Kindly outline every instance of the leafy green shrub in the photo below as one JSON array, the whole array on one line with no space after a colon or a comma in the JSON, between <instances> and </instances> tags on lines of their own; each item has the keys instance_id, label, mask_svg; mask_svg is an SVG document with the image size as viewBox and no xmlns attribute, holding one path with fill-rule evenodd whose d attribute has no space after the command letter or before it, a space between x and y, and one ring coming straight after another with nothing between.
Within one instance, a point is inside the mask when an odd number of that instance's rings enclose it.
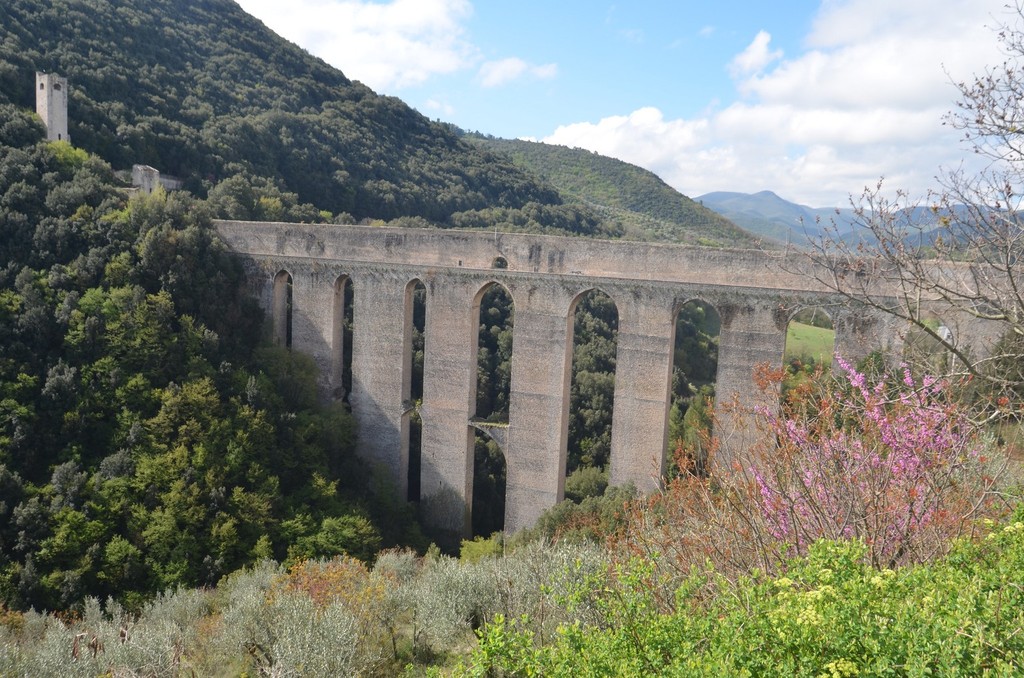
<instances>
[{"instance_id":1,"label":"leafy green shrub","mask_svg":"<svg viewBox=\"0 0 1024 678\"><path fill-rule=\"evenodd\" d=\"M633 484L607 487L602 495L586 497L579 503L566 499L543 512L533 527L522 530L511 537L509 543L513 547L539 540L559 542L582 543L587 542L600 544L625 525L630 511L627 507L637 494Z\"/></svg>"},{"instance_id":2,"label":"leafy green shrub","mask_svg":"<svg viewBox=\"0 0 1024 678\"><path fill-rule=\"evenodd\" d=\"M497 557L502 555L504 548L503 544L504 536L502 532L496 532L488 538L479 536L471 540L462 540L459 558L460 562L467 563L475 563L485 558Z\"/></svg>"},{"instance_id":3,"label":"leafy green shrub","mask_svg":"<svg viewBox=\"0 0 1024 678\"><path fill-rule=\"evenodd\" d=\"M481 635L465 675L572 675L576 676L725 675L848 676L857 675L1019 675L1024 669L1024 567L1024 510L1019 510L1010 522L992 529L981 543L961 542L945 557L933 563L881 570L868 565L868 547L860 541L820 541L810 547L807 556L789 561L785 576L767 577L758 570L734 581L714 572L690 575L675 592L674 610L662 613L649 584L652 561L635 561L613 577L598 575L582 581L575 596L599 600L600 622L562 624L552 642L540 644L526 617L498 617Z\"/></svg>"},{"instance_id":4,"label":"leafy green shrub","mask_svg":"<svg viewBox=\"0 0 1024 678\"><path fill-rule=\"evenodd\" d=\"M565 482L565 498L578 504L588 497L599 497L603 495L608 486L608 472L601 467L587 467L579 467L568 475Z\"/></svg>"},{"instance_id":5,"label":"leafy green shrub","mask_svg":"<svg viewBox=\"0 0 1024 678\"><path fill-rule=\"evenodd\" d=\"M393 657L428 662L468 650L473 644L473 631L497 614L515 618L526 614L539 638L549 637L557 625L576 618L593 619L589 606L579 605L570 616L556 601L569 596L574 588L574 581L606 568L607 556L600 548L590 545L557 544L553 545L537 542L521 546L508 556L461 562L446 556L420 558L409 552L385 552L378 560L373 573L387 582L382 617L391 634Z\"/></svg>"}]
</instances>

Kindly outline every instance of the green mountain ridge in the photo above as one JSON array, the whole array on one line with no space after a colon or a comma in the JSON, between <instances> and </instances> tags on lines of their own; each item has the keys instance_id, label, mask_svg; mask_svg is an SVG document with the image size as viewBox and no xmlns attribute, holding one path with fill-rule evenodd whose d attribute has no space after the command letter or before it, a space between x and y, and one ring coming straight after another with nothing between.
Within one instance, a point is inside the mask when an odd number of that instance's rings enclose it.
<instances>
[{"instance_id":1,"label":"green mountain ridge","mask_svg":"<svg viewBox=\"0 0 1024 678\"><path fill-rule=\"evenodd\" d=\"M266 192L294 195L293 201L356 220L416 217L447 227L501 226L587 235L618 236L585 209L565 206L557 191L517 168L506 159L463 142L446 126L429 120L398 99L379 95L275 34L229 0L159 0L139 5L119 0L11 0L0 6L0 101L28 109L34 106L33 72L57 72L70 80L69 133L75 145L106 160L117 170L139 162L186 179L186 188L202 197L217 184L237 176ZM253 219L265 216L251 206L222 216Z\"/></svg>"},{"instance_id":2,"label":"green mountain ridge","mask_svg":"<svg viewBox=\"0 0 1024 678\"><path fill-rule=\"evenodd\" d=\"M75 145L124 170L139 162L185 179L185 188L202 198L224 184L217 194L220 217L250 219L366 221L405 219L404 225L499 229L601 237L672 241L714 246L752 246L756 239L675 191L647 170L577 149L471 137L451 125L431 121L395 97L381 96L277 35L230 0L158 0L138 6L123 0L8 0L0 10L0 101L28 109L34 107L33 72L57 72L70 80L69 133Z\"/></svg>"},{"instance_id":3,"label":"green mountain ridge","mask_svg":"<svg viewBox=\"0 0 1024 678\"><path fill-rule=\"evenodd\" d=\"M652 172L626 162L581 149L521 140L509 140L470 134L465 138L486 150L508 154L516 165L532 172L559 190L567 199L580 202L615 224L631 239L671 241L697 245L747 247L759 245L759 237L742 229L728 219L676 191Z\"/></svg>"}]
</instances>

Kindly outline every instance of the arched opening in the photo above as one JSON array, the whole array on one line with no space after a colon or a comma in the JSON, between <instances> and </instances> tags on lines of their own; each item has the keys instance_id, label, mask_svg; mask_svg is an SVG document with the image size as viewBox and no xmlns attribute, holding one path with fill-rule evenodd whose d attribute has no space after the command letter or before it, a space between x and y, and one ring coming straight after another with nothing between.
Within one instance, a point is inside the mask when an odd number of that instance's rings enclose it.
<instances>
[{"instance_id":1,"label":"arched opening","mask_svg":"<svg viewBox=\"0 0 1024 678\"><path fill-rule=\"evenodd\" d=\"M786 342L783 360L785 371L782 387L784 393L792 389L818 374L830 371L835 349L835 332L832 319L826 310L818 306L802 308L792 316L787 326Z\"/></svg>"},{"instance_id":2,"label":"arched opening","mask_svg":"<svg viewBox=\"0 0 1024 678\"><path fill-rule=\"evenodd\" d=\"M406 441L408 458L407 501L418 502L420 498L422 422L420 412L423 394L424 354L424 338L426 311L426 288L420 280L413 280L407 285L405 300L405 321L404 340L405 352L403 369L405 410Z\"/></svg>"},{"instance_id":3,"label":"arched opening","mask_svg":"<svg viewBox=\"0 0 1024 678\"><path fill-rule=\"evenodd\" d=\"M508 269L508 261L502 256L497 256L492 262L491 269Z\"/></svg>"},{"instance_id":4,"label":"arched opening","mask_svg":"<svg viewBox=\"0 0 1024 678\"><path fill-rule=\"evenodd\" d=\"M272 315L273 340L275 344L289 348L292 344L292 276L288 271L282 270L276 274L273 282Z\"/></svg>"},{"instance_id":5,"label":"arched opening","mask_svg":"<svg viewBox=\"0 0 1024 678\"><path fill-rule=\"evenodd\" d=\"M600 492L607 483L610 457L618 326L618 312L614 301L602 291L593 289L579 295L574 301L572 309L572 330L573 350L566 460L566 496L579 500Z\"/></svg>"},{"instance_id":6,"label":"arched opening","mask_svg":"<svg viewBox=\"0 0 1024 678\"><path fill-rule=\"evenodd\" d=\"M480 431L475 431L474 458L473 495L471 514L472 536L487 536L504 530L506 487L506 460L501 448L497 442Z\"/></svg>"},{"instance_id":7,"label":"arched opening","mask_svg":"<svg viewBox=\"0 0 1024 678\"><path fill-rule=\"evenodd\" d=\"M352 279L346 277L341 290L342 316L341 328L342 336L342 345L341 356L342 360L341 383L343 391L343 401L348 403L352 389L353 381L352 367L353 363L353 345L355 334L354 322L356 316L354 306L354 285Z\"/></svg>"},{"instance_id":8,"label":"arched opening","mask_svg":"<svg viewBox=\"0 0 1024 678\"><path fill-rule=\"evenodd\" d=\"M706 477L710 438L712 431L711 407L714 401L718 366L718 351L721 320L715 308L703 301L693 300L682 305L676 314L668 431L669 474L687 472Z\"/></svg>"},{"instance_id":9,"label":"arched opening","mask_svg":"<svg viewBox=\"0 0 1024 678\"><path fill-rule=\"evenodd\" d=\"M494 422L508 422L511 375L512 341L514 318L514 306L511 296L503 286L497 283L489 283L478 296L479 322L477 357L477 372L475 416L479 419Z\"/></svg>"},{"instance_id":10,"label":"arched opening","mask_svg":"<svg viewBox=\"0 0 1024 678\"><path fill-rule=\"evenodd\" d=\"M514 320L514 303L508 291L499 283L490 283L477 294L476 303L478 322L475 420L485 427L507 427L509 408L511 378L512 340ZM487 535L504 528L506 469L504 454L496 441L477 430L474 451L472 515L472 528L474 536Z\"/></svg>"},{"instance_id":11,"label":"arched opening","mask_svg":"<svg viewBox=\"0 0 1024 678\"><path fill-rule=\"evenodd\" d=\"M331 381L334 400L346 400L348 392L344 386L345 375L351 367L351 350L348 351L349 361L347 365L345 360L347 344L346 339L346 316L351 322L351 296L348 276L342 275L335 280L333 291L332 326L331 365Z\"/></svg>"}]
</instances>

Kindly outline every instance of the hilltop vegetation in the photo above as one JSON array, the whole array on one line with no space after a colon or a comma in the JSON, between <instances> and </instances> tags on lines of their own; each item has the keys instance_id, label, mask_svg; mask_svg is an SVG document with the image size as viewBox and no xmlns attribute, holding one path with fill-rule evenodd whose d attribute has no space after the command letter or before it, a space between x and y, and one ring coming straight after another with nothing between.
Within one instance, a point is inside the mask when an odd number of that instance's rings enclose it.
<instances>
[{"instance_id":1,"label":"hilltop vegetation","mask_svg":"<svg viewBox=\"0 0 1024 678\"><path fill-rule=\"evenodd\" d=\"M506 158L466 144L447 128L427 119L396 98L380 96L276 35L229 0L157 0L142 4L95 0L11 0L0 5L0 101L28 109L34 107L33 74L37 70L61 73L70 80L70 135L75 145L104 159L118 170L141 162L186 179L186 188L201 197L224 180L236 178L235 190L254 186L256 195L290 194L296 204L313 206L302 217L388 220L412 216L445 226L486 226L590 235L618 235L587 210L565 206L556 190L514 167ZM289 214L262 209L257 199L231 201L220 215L235 218L289 218Z\"/></svg>"},{"instance_id":2,"label":"hilltop vegetation","mask_svg":"<svg viewBox=\"0 0 1024 678\"><path fill-rule=\"evenodd\" d=\"M506 140L474 134L464 137L472 143L487 150L508 154L516 165L532 172L559 190L566 198L580 202L620 228L627 238L642 240L655 240L721 247L752 247L758 244L758 237L739 228L727 219L674 190L654 174L637 166L585 150L521 140Z\"/></svg>"}]
</instances>

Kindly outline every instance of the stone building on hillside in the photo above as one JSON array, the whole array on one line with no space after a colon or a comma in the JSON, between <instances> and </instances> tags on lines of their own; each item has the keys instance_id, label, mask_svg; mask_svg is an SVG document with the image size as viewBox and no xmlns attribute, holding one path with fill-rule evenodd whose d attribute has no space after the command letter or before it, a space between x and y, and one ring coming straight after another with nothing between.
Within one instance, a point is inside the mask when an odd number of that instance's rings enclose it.
<instances>
[{"instance_id":1,"label":"stone building on hillside","mask_svg":"<svg viewBox=\"0 0 1024 678\"><path fill-rule=\"evenodd\" d=\"M136 164L132 167L131 180L132 186L138 188L142 193L151 194L158 187L163 187L165 191L178 190L182 189L184 183L182 179L168 175L164 175L158 170L148 165Z\"/></svg>"},{"instance_id":2,"label":"stone building on hillside","mask_svg":"<svg viewBox=\"0 0 1024 678\"><path fill-rule=\"evenodd\" d=\"M68 128L68 84L66 78L53 74L36 72L36 112L42 119L47 131L47 140L51 141L64 140L69 141Z\"/></svg>"}]
</instances>

